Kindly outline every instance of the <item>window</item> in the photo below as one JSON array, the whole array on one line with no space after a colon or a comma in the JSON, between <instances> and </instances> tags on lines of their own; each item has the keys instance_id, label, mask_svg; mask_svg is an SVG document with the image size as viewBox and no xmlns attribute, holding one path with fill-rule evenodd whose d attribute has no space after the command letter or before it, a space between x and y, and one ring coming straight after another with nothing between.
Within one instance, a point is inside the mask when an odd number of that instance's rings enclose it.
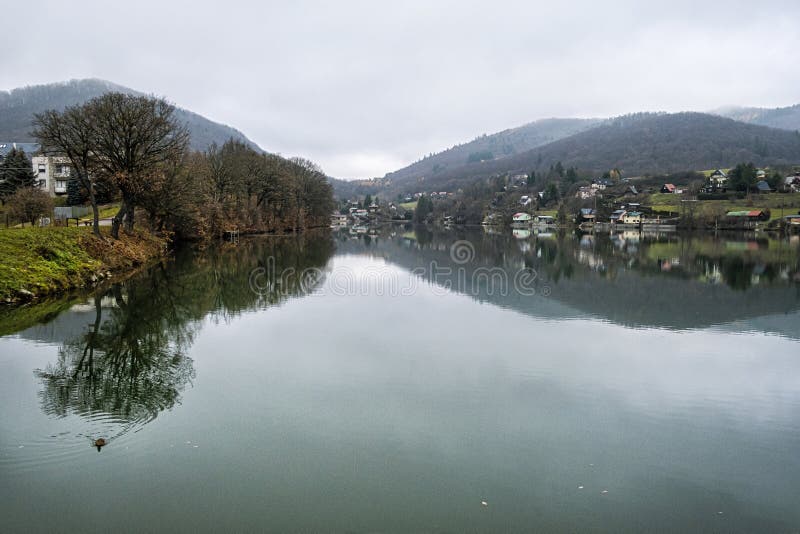
<instances>
[{"instance_id":1,"label":"window","mask_svg":"<svg viewBox=\"0 0 800 534\"><path fill-rule=\"evenodd\" d=\"M46 165L44 164L38 164L38 173L41 174L46 173Z\"/></svg>"},{"instance_id":2,"label":"window","mask_svg":"<svg viewBox=\"0 0 800 534\"><path fill-rule=\"evenodd\" d=\"M55 192L59 193L63 193L67 191L67 182L64 180L57 180L55 183Z\"/></svg>"},{"instance_id":3,"label":"window","mask_svg":"<svg viewBox=\"0 0 800 534\"><path fill-rule=\"evenodd\" d=\"M61 164L63 165L58 165L56 169L57 174L61 175L62 176L69 176L70 174L70 166L66 165Z\"/></svg>"}]
</instances>

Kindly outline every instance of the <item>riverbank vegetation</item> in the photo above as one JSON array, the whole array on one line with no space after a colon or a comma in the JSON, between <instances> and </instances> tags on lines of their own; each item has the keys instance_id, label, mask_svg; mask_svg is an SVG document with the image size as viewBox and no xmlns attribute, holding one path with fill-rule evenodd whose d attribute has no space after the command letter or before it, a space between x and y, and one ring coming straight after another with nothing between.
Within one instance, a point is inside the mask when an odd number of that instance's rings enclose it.
<instances>
[{"instance_id":1,"label":"riverbank vegetation","mask_svg":"<svg viewBox=\"0 0 800 534\"><path fill-rule=\"evenodd\" d=\"M11 228L0 231L0 255L5 263L0 278L0 302L17 301L81 286L109 270L129 269L161 254L166 243L185 240L207 241L234 231L241 233L286 233L327 225L334 206L331 188L322 170L312 162L301 158L288 159L258 151L243 142L232 139L220 146L213 145L203 153L189 150L189 131L174 118L175 107L161 99L117 93L110 93L61 111L51 110L35 116L34 132L45 155L65 158L69 165L69 204L90 204L92 228L36 227L45 225L53 205L48 195L38 187L26 155L14 153L5 163L2 199L8 214L15 219L13 226L31 224L29 228ZM100 218L112 216L111 227L101 227ZM112 207L101 210L101 201Z\"/></svg>"},{"instance_id":2,"label":"riverbank vegetation","mask_svg":"<svg viewBox=\"0 0 800 534\"><path fill-rule=\"evenodd\" d=\"M258 152L245 143L232 139L220 147L213 145L205 152L189 151L189 132L175 117L175 107L161 99L108 92L81 105L68 107L63 111L50 110L35 116L34 133L44 153L67 158L70 164L73 202L86 202L93 208L93 232L100 238L99 197L119 201L119 210L113 217L110 235L119 239L121 228L129 233L134 230L138 214L142 214L149 229L156 232L170 232L177 239L211 239L234 229L243 232L286 232L326 224L333 205L331 188L322 170L312 162L299 158L288 160L276 155Z\"/></svg>"},{"instance_id":3,"label":"riverbank vegetation","mask_svg":"<svg viewBox=\"0 0 800 534\"><path fill-rule=\"evenodd\" d=\"M124 273L160 255L166 250L167 240L149 232L137 231L131 234L123 233L118 240L108 239L108 228L103 228L102 238L95 237L88 228L63 227L13 229L0 231L0 255L3 259L3 267L0 271L0 303L21 302L73 288L88 286L116 273Z\"/></svg>"}]
</instances>

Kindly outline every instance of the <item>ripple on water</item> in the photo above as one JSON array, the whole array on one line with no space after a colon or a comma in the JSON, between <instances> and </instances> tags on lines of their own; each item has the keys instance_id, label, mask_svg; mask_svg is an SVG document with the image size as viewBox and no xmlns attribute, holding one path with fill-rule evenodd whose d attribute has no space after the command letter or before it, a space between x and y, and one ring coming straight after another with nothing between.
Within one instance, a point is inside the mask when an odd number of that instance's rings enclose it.
<instances>
[{"instance_id":1,"label":"ripple on water","mask_svg":"<svg viewBox=\"0 0 800 534\"><path fill-rule=\"evenodd\" d=\"M38 436L31 439L20 439L18 444L9 444L0 456L0 470L8 474L23 473L49 466L61 465L76 461L92 451L97 452L94 445L95 439L104 438L107 444L103 447L103 451L126 443L129 436L139 431L147 424L155 419L157 411L139 411L137 419L127 419L115 414L99 411L85 410L60 418L60 426L67 429L54 432L46 436Z\"/></svg>"}]
</instances>

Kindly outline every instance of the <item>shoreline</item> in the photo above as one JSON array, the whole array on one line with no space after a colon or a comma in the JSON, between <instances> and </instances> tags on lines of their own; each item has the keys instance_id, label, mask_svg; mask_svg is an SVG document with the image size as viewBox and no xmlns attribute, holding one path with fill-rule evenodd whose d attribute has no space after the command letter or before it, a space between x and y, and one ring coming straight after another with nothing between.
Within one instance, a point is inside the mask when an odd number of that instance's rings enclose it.
<instances>
[{"instance_id":1,"label":"shoreline","mask_svg":"<svg viewBox=\"0 0 800 534\"><path fill-rule=\"evenodd\" d=\"M0 254L4 259L4 267L0 275L0 307L6 310L60 295L75 290L95 287L103 281L130 276L146 263L168 256L171 242L166 236L154 235L145 231L137 231L131 234L121 234L120 240L110 238L108 228L100 228L105 239L99 239L93 235L90 227L49 227L39 228L7 229L0 231Z\"/></svg>"}]
</instances>

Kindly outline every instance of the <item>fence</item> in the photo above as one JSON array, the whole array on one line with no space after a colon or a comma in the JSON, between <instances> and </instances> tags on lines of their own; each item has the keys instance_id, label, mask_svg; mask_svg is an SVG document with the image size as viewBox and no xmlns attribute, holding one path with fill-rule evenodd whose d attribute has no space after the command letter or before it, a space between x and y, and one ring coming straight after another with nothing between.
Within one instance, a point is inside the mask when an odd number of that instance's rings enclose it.
<instances>
[{"instance_id":1,"label":"fence","mask_svg":"<svg viewBox=\"0 0 800 534\"><path fill-rule=\"evenodd\" d=\"M70 207L58 207L54 208L54 220L61 222L65 222L68 226L70 218L77 220L88 215L90 211L89 207L81 206L72 206Z\"/></svg>"}]
</instances>

